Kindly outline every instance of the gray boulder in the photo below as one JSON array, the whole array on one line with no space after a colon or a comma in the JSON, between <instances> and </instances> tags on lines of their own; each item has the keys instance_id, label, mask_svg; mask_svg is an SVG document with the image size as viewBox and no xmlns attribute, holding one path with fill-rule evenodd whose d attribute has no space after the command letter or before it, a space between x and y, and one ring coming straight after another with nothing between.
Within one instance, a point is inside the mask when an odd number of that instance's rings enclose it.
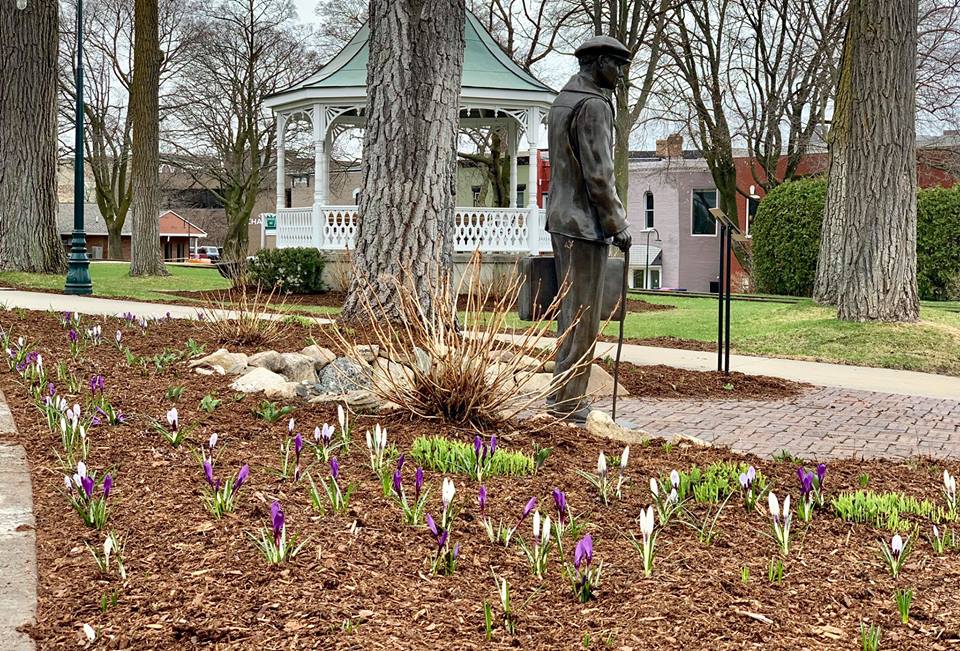
<instances>
[{"instance_id":1,"label":"gray boulder","mask_svg":"<svg viewBox=\"0 0 960 651\"><path fill-rule=\"evenodd\" d=\"M318 346L314 344L306 347L302 349L301 353L306 356L312 359L314 363L315 370L319 371L337 358L336 354L332 351L326 348Z\"/></svg>"},{"instance_id":2,"label":"gray boulder","mask_svg":"<svg viewBox=\"0 0 960 651\"><path fill-rule=\"evenodd\" d=\"M348 358L340 357L329 364L322 370L315 388L319 394L344 394L354 390L367 390L371 385L371 370Z\"/></svg>"},{"instance_id":3,"label":"gray boulder","mask_svg":"<svg viewBox=\"0 0 960 651\"><path fill-rule=\"evenodd\" d=\"M314 360L306 355L296 352L280 353L281 364L280 369L277 371L287 377L291 382L316 381L317 377Z\"/></svg>"}]
</instances>

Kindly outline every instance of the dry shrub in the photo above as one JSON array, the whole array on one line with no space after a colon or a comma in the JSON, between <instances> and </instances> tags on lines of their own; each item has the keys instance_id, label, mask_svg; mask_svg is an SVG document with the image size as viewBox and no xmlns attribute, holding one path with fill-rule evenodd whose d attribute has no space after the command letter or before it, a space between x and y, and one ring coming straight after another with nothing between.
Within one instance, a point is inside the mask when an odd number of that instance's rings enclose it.
<instances>
[{"instance_id":1,"label":"dry shrub","mask_svg":"<svg viewBox=\"0 0 960 651\"><path fill-rule=\"evenodd\" d=\"M545 341L552 321L542 318L514 331L512 343L505 343L500 338L515 307L523 281L516 273L509 282L499 288L479 282L479 273L464 273L459 287L453 287L448 273L431 296L433 313L422 308L415 289L393 278L403 317L399 322L385 318L390 312L382 305L363 299L364 321L368 341L380 346L380 358L374 363L386 367L386 358L405 367L393 367L374 374L373 392L378 398L395 403L418 417L442 419L455 424L480 429L499 426L531 407L539 404L573 373L591 361L587 356L565 373L548 378L534 377L554 353ZM362 363L355 344L341 324L332 328L344 355ZM465 308L458 316L454 296L466 294ZM554 315L565 292L560 293L545 314ZM502 293L498 298L491 295L495 289ZM561 340L570 333L569 329L559 335ZM475 256L470 265L479 264Z\"/></svg>"},{"instance_id":2,"label":"dry shrub","mask_svg":"<svg viewBox=\"0 0 960 651\"><path fill-rule=\"evenodd\" d=\"M252 285L238 279L231 290L217 293L214 297L205 300L203 306L198 310L202 329L213 337L221 344L264 346L272 344L281 339L289 322L281 314L288 304L283 298L279 298L275 289L266 290L256 283Z\"/></svg>"},{"instance_id":3,"label":"dry shrub","mask_svg":"<svg viewBox=\"0 0 960 651\"><path fill-rule=\"evenodd\" d=\"M331 281L329 286L338 291L347 291L349 288L354 275L352 255L349 248L345 249L341 258L337 260L329 260L327 274Z\"/></svg>"}]
</instances>

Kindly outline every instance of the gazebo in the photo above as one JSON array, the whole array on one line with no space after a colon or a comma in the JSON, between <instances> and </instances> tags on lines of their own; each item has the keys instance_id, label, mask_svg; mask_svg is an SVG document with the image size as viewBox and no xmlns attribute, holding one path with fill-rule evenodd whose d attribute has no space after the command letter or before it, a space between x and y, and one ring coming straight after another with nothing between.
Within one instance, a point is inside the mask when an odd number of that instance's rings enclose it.
<instances>
[{"instance_id":1,"label":"gazebo","mask_svg":"<svg viewBox=\"0 0 960 651\"><path fill-rule=\"evenodd\" d=\"M367 97L366 86L369 30L366 24L337 55L318 71L294 85L267 98L265 103L277 116L277 248L312 246L329 252L352 249L357 226L357 206L329 205L330 154L337 137L347 130L363 127ZM544 227L544 212L538 206L538 145L543 121L556 93L511 60L500 48L474 15L467 11L465 25L465 47L460 100L460 123L462 127L496 127L506 129L510 162L510 206L502 208L480 207L456 207L454 245L457 252L537 253L551 248ZM285 208L285 142L288 122L302 114L311 122L315 157L315 187L312 206ZM527 206L517 206L517 156L522 134L529 152Z\"/></svg>"}]
</instances>

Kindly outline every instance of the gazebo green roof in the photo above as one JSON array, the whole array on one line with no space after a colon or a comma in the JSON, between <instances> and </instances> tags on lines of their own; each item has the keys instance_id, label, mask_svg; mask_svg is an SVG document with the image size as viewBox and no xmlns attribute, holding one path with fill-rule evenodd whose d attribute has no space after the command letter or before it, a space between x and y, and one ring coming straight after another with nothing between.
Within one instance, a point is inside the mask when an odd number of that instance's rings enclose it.
<instances>
[{"instance_id":1,"label":"gazebo green roof","mask_svg":"<svg viewBox=\"0 0 960 651\"><path fill-rule=\"evenodd\" d=\"M465 23L465 46L462 79L461 97L465 100L504 99L504 90L514 99L549 103L555 94L552 89L515 63L497 44L475 16L468 10ZM369 29L365 24L343 49L318 71L269 98L267 104L278 110L288 103L322 97L331 99L366 96Z\"/></svg>"}]
</instances>

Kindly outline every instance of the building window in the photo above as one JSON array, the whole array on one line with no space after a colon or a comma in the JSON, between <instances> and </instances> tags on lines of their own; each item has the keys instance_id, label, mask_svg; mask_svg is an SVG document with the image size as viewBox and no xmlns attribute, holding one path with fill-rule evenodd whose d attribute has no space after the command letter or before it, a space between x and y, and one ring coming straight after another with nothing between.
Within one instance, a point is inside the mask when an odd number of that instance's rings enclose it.
<instances>
[{"instance_id":1,"label":"building window","mask_svg":"<svg viewBox=\"0 0 960 651\"><path fill-rule=\"evenodd\" d=\"M712 215L709 213L709 209L717 207L717 194L716 190L693 190L692 213L692 235L715 236L717 231L716 222Z\"/></svg>"},{"instance_id":2,"label":"building window","mask_svg":"<svg viewBox=\"0 0 960 651\"><path fill-rule=\"evenodd\" d=\"M630 283L630 288L635 289L641 288L654 290L660 288L660 277L661 271L659 267L650 267L646 282L644 282L644 276L645 268L634 268L632 275L632 283Z\"/></svg>"},{"instance_id":3,"label":"building window","mask_svg":"<svg viewBox=\"0 0 960 651\"><path fill-rule=\"evenodd\" d=\"M284 195L284 205L283 207L287 208L292 207L292 188L286 188Z\"/></svg>"},{"instance_id":4,"label":"building window","mask_svg":"<svg viewBox=\"0 0 960 651\"><path fill-rule=\"evenodd\" d=\"M645 228L650 229L654 228L654 197L652 191L647 191L645 194Z\"/></svg>"},{"instance_id":5,"label":"building window","mask_svg":"<svg viewBox=\"0 0 960 651\"><path fill-rule=\"evenodd\" d=\"M525 197L526 189L526 184L519 184L517 187L517 205L521 207L526 205Z\"/></svg>"},{"instance_id":6,"label":"building window","mask_svg":"<svg viewBox=\"0 0 960 651\"><path fill-rule=\"evenodd\" d=\"M473 206L478 208L481 204L481 186L475 185L471 188L473 200Z\"/></svg>"}]
</instances>

